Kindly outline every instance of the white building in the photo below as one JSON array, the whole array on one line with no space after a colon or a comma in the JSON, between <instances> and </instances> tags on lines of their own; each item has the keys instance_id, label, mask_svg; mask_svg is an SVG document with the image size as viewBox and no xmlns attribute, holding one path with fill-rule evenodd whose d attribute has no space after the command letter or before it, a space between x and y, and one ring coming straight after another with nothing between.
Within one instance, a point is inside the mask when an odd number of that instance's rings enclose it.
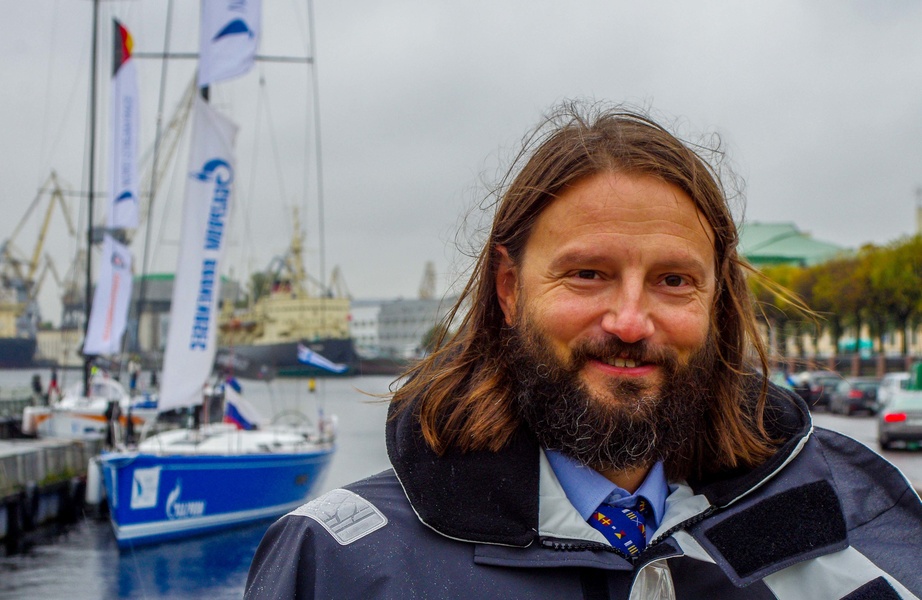
<instances>
[{"instance_id":1,"label":"white building","mask_svg":"<svg viewBox=\"0 0 922 600\"><path fill-rule=\"evenodd\" d=\"M363 357L376 357L382 354L379 336L379 315L383 304L391 301L383 300L352 300L350 307L351 311L350 330L356 351Z\"/></svg>"},{"instance_id":2,"label":"white building","mask_svg":"<svg viewBox=\"0 0 922 600\"><path fill-rule=\"evenodd\" d=\"M456 296L442 299L352 300L352 335L358 352L365 356L371 356L401 358L411 358L419 356L422 351L423 338L442 320L457 300Z\"/></svg>"}]
</instances>

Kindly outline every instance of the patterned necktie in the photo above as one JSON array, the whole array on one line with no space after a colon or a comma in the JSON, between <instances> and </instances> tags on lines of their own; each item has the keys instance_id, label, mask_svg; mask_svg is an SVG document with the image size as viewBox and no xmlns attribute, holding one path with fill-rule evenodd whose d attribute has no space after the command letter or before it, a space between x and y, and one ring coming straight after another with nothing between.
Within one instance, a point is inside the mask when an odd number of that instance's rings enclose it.
<instances>
[{"instance_id":1,"label":"patterned necktie","mask_svg":"<svg viewBox=\"0 0 922 600\"><path fill-rule=\"evenodd\" d=\"M612 546L622 551L630 558L638 557L646 545L646 533L645 520L652 517L652 510L647 500L640 496L636 508L621 508L602 503L587 521L591 526L602 533Z\"/></svg>"}]
</instances>

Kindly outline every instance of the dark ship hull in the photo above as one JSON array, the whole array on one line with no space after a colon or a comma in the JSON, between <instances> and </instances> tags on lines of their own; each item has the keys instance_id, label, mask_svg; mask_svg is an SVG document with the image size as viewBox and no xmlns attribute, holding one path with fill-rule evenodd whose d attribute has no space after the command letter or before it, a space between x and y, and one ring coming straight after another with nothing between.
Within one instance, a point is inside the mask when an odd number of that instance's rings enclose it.
<instances>
[{"instance_id":1,"label":"dark ship hull","mask_svg":"<svg viewBox=\"0 0 922 600\"><path fill-rule=\"evenodd\" d=\"M413 363L406 359L391 357L365 357L360 355L355 370L355 374L360 375L398 375L404 373Z\"/></svg>"},{"instance_id":2,"label":"dark ship hull","mask_svg":"<svg viewBox=\"0 0 922 600\"><path fill-rule=\"evenodd\" d=\"M28 367L32 365L36 349L37 343L35 338L27 337L18 337L14 338L0 338L0 368L17 368Z\"/></svg>"},{"instance_id":3,"label":"dark ship hull","mask_svg":"<svg viewBox=\"0 0 922 600\"><path fill-rule=\"evenodd\" d=\"M343 375L357 375L358 357L354 348L352 339L336 339L330 338L313 341L297 341L269 344L257 344L218 348L215 360L215 371L246 378L263 379L270 379L276 376L289 377L305 377L330 376L335 374L298 362L298 344L302 343L310 349L333 362L347 365L349 369Z\"/></svg>"}]
</instances>

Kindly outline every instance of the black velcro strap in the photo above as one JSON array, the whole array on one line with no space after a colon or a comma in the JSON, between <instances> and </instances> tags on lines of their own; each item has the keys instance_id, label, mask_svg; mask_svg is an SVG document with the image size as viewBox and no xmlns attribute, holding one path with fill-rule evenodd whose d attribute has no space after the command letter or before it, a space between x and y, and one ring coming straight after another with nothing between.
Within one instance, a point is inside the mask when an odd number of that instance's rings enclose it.
<instances>
[{"instance_id":1,"label":"black velcro strap","mask_svg":"<svg viewBox=\"0 0 922 600\"><path fill-rule=\"evenodd\" d=\"M607 581L607 576L605 572L598 569L581 569L580 574L580 580L583 598L587 600L610 600Z\"/></svg>"},{"instance_id":2,"label":"black velcro strap","mask_svg":"<svg viewBox=\"0 0 922 600\"><path fill-rule=\"evenodd\" d=\"M741 578L745 578L763 568L847 540L847 529L835 491L827 481L818 481L780 493L758 503L747 509L724 520L703 533Z\"/></svg>"},{"instance_id":3,"label":"black velcro strap","mask_svg":"<svg viewBox=\"0 0 922 600\"><path fill-rule=\"evenodd\" d=\"M889 582L882 577L878 577L857 589L843 598L842 600L900 600L900 596L889 583Z\"/></svg>"}]
</instances>

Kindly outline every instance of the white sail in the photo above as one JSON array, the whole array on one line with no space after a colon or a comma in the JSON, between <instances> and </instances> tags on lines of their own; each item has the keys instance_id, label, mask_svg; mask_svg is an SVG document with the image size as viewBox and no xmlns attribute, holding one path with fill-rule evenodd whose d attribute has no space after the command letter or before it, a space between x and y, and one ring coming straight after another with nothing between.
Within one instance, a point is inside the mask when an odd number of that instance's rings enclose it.
<instances>
[{"instance_id":1,"label":"white sail","mask_svg":"<svg viewBox=\"0 0 922 600\"><path fill-rule=\"evenodd\" d=\"M202 0L198 81L198 87L206 87L214 83L243 75L253 66L257 49L261 24L261 0Z\"/></svg>"},{"instance_id":2,"label":"white sail","mask_svg":"<svg viewBox=\"0 0 922 600\"><path fill-rule=\"evenodd\" d=\"M230 212L235 169L234 144L237 126L212 108L207 102L197 96L193 110L193 128L189 158L190 172L186 184L180 247L173 289L170 322L164 359L159 404L161 412L176 407L196 405L201 402L202 388L211 372L216 349L216 317L220 293L220 275L225 245L225 230Z\"/></svg>"},{"instance_id":3,"label":"white sail","mask_svg":"<svg viewBox=\"0 0 922 600\"><path fill-rule=\"evenodd\" d=\"M98 279L93 299L83 351L84 355L116 354L120 351L121 341L126 325L132 285L131 254L128 248L107 234L104 239Z\"/></svg>"}]
</instances>

